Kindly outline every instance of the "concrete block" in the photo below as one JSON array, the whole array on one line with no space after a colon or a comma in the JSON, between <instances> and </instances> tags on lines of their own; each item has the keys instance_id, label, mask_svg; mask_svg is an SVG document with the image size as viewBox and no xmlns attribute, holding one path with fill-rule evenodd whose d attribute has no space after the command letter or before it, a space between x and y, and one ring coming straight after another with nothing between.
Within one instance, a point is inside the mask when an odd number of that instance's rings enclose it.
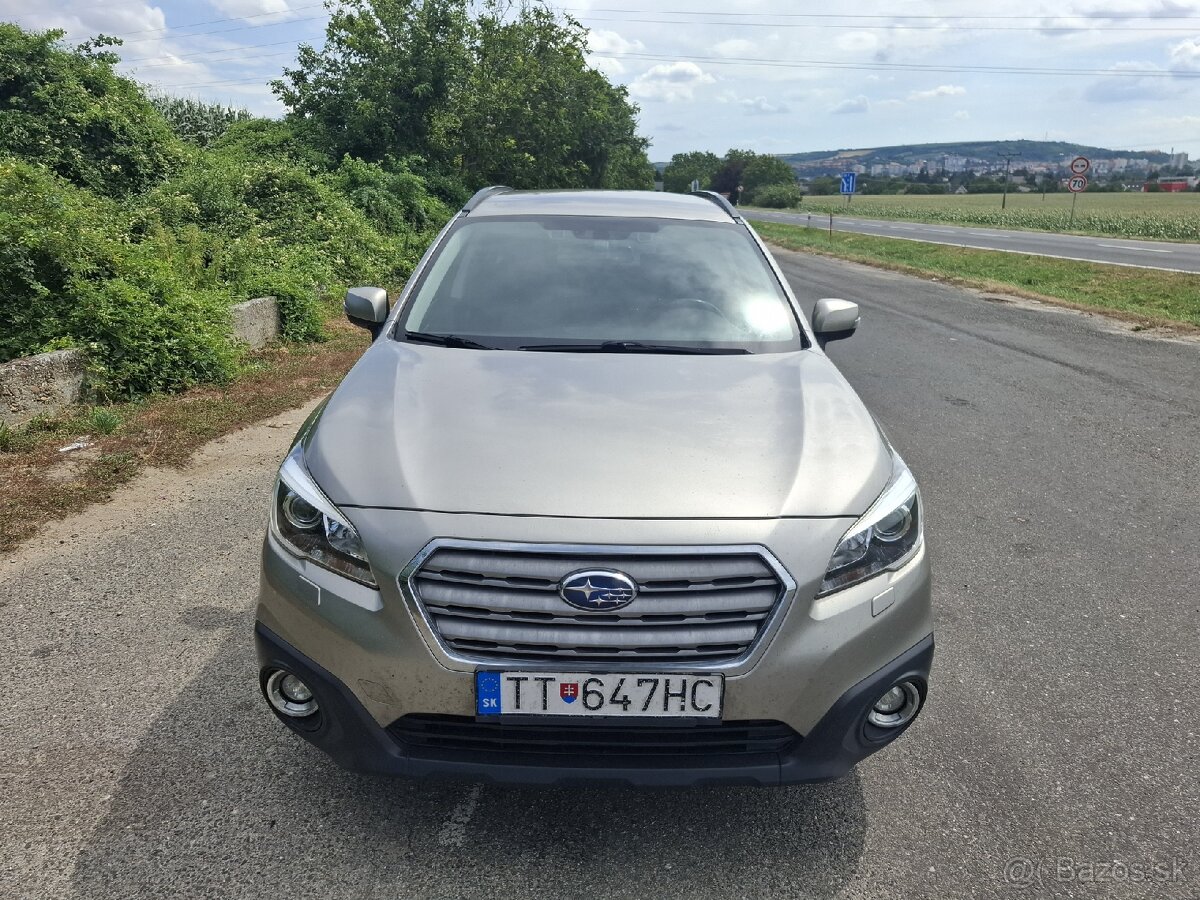
<instances>
[{"instance_id":1,"label":"concrete block","mask_svg":"<svg viewBox=\"0 0 1200 900\"><path fill-rule=\"evenodd\" d=\"M255 298L231 307L234 337L243 342L253 349L257 349L280 338L281 332L278 304L275 297Z\"/></svg>"},{"instance_id":2,"label":"concrete block","mask_svg":"<svg viewBox=\"0 0 1200 900\"><path fill-rule=\"evenodd\" d=\"M24 424L40 414L52 415L80 400L84 381L85 357L80 350L68 349L21 358L0 364L0 422L14 428Z\"/></svg>"}]
</instances>

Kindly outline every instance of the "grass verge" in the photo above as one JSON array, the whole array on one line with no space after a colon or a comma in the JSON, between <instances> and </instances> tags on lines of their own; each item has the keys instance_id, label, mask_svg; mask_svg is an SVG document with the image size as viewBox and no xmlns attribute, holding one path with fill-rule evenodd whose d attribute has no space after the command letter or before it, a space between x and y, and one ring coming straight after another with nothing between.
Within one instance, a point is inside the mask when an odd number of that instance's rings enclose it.
<instances>
[{"instance_id":1,"label":"grass verge","mask_svg":"<svg viewBox=\"0 0 1200 900\"><path fill-rule=\"evenodd\" d=\"M114 490L149 465L182 466L203 443L296 407L333 388L367 347L369 335L343 321L333 320L326 324L327 341L317 344L285 344L246 354L236 378L226 385L199 387L180 394L151 397L131 403L100 407L77 407L55 417L36 419L22 429L0 432L0 553L33 536L44 523L77 512L92 503L108 499ZM87 447L60 453L60 448L77 442L86 435Z\"/></svg>"},{"instance_id":2,"label":"grass verge","mask_svg":"<svg viewBox=\"0 0 1200 900\"><path fill-rule=\"evenodd\" d=\"M1200 329L1200 275L1141 269L925 243L835 231L832 236L823 230L756 220L753 227L766 240L790 250L813 252L921 276L935 275L944 281L1058 303L1076 308L1101 311L1143 324L1184 326L1188 331Z\"/></svg>"}]
</instances>

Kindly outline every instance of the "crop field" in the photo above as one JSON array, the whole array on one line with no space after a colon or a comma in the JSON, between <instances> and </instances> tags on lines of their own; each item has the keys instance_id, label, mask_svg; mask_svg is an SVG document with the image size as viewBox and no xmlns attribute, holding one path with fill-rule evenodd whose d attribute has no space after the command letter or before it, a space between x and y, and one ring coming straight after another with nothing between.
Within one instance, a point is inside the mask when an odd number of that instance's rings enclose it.
<instances>
[{"instance_id":1,"label":"crop field","mask_svg":"<svg viewBox=\"0 0 1200 900\"><path fill-rule=\"evenodd\" d=\"M871 218L996 227L1040 231L1063 232L1170 241L1200 241L1200 193L1083 193L1078 196L1073 224L1068 228L1072 196L1066 192L1047 194L1044 199L1040 193L1008 194L1007 210L1000 210L1001 196L996 194L954 195L857 195L848 206L844 197L820 196L805 197L801 206L802 211L842 214Z\"/></svg>"}]
</instances>

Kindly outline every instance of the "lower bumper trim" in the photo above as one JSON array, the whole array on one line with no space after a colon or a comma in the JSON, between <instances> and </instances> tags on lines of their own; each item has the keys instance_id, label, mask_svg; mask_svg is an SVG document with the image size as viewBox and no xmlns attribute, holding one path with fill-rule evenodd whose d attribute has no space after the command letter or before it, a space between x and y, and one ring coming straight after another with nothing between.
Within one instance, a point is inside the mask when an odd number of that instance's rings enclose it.
<instances>
[{"instance_id":1,"label":"lower bumper trim","mask_svg":"<svg viewBox=\"0 0 1200 900\"><path fill-rule=\"evenodd\" d=\"M866 718L876 699L895 682L906 679L918 684L924 702L934 647L932 634L842 695L810 733L801 737L779 722L729 722L692 727L556 724L534 726L479 722L469 717L421 715L404 716L386 729L379 726L344 684L259 623L255 631L261 671L282 667L299 675L317 695L322 717L314 724L280 717L285 724L333 757L341 766L358 772L415 777L442 777L544 785L607 782L660 786L719 784L773 785L836 779L904 732L907 726L887 732L867 727Z\"/></svg>"}]
</instances>

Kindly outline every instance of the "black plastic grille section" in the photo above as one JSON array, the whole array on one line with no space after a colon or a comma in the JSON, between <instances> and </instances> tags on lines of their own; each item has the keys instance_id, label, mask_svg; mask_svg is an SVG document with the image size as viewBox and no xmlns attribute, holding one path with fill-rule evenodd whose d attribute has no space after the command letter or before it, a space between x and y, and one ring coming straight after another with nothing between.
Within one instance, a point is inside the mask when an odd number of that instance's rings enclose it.
<instances>
[{"instance_id":1,"label":"black plastic grille section","mask_svg":"<svg viewBox=\"0 0 1200 900\"><path fill-rule=\"evenodd\" d=\"M394 722L388 729L393 738L418 755L432 757L457 754L518 760L525 764L554 764L568 757L598 765L609 759L654 758L669 766L687 758L693 761L723 757L741 757L783 753L800 738L788 725L774 721L722 722L674 726L585 723L513 723L484 721L460 716L409 714Z\"/></svg>"},{"instance_id":2,"label":"black plastic grille section","mask_svg":"<svg viewBox=\"0 0 1200 900\"><path fill-rule=\"evenodd\" d=\"M775 570L758 552L712 550L694 553L555 552L446 546L436 549L419 567L410 582L415 596L437 636L450 649L471 657L512 661L725 662L745 654L770 618L786 590ZM559 581L572 572L594 568L620 570L637 582L639 593L634 602L623 609L601 613L581 611L566 604L558 594Z\"/></svg>"}]
</instances>

